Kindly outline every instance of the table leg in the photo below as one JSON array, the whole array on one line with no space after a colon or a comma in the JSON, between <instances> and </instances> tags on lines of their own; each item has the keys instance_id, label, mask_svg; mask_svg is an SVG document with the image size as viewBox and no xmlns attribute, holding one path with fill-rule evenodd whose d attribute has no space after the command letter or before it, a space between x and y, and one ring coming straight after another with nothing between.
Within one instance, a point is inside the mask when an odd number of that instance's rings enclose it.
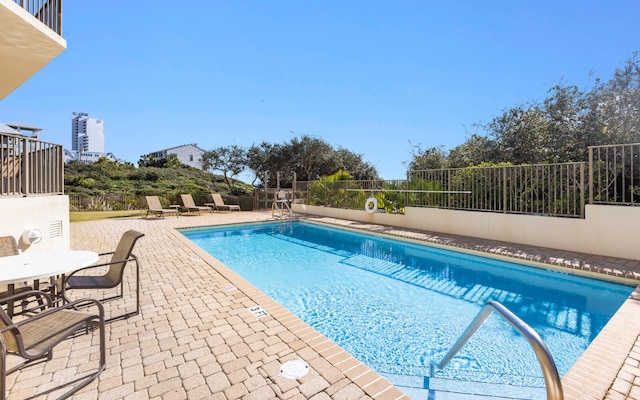
<instances>
[{"instance_id":1,"label":"table leg","mask_svg":"<svg viewBox=\"0 0 640 400\"><path fill-rule=\"evenodd\" d=\"M52 296L55 300L56 301L60 300L63 304L67 302L66 296L65 293L65 274L63 274L59 277L61 284L60 283L59 294L57 291L58 290L57 285L54 285L54 289L56 292L52 294Z\"/></svg>"},{"instance_id":2,"label":"table leg","mask_svg":"<svg viewBox=\"0 0 640 400\"><path fill-rule=\"evenodd\" d=\"M9 318L13 318L14 312L14 300L8 300L7 303L7 313L9 317ZM8 296L12 296L14 293L14 284L8 284L7 288L7 292Z\"/></svg>"}]
</instances>

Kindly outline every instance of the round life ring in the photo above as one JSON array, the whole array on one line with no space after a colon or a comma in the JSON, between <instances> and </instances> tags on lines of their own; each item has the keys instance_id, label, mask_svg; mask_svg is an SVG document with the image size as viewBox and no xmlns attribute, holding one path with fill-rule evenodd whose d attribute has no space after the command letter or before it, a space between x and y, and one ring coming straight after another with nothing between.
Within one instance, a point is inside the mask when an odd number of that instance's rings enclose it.
<instances>
[{"instance_id":1,"label":"round life ring","mask_svg":"<svg viewBox=\"0 0 640 400\"><path fill-rule=\"evenodd\" d=\"M377 201L374 197L371 197L367 199L365 203L365 211L368 213L375 213L377 210L378 206Z\"/></svg>"}]
</instances>

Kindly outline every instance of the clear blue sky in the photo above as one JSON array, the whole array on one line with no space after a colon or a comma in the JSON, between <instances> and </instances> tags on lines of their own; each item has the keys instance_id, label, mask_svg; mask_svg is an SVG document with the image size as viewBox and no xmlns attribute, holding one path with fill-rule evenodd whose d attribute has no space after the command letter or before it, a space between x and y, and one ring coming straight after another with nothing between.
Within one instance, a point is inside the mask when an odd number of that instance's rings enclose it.
<instances>
[{"instance_id":1,"label":"clear blue sky","mask_svg":"<svg viewBox=\"0 0 640 400\"><path fill-rule=\"evenodd\" d=\"M245 147L262 142L285 143L295 135L308 134L363 155L385 179L402 178L414 146L454 148L476 131L472 124L488 122L509 106L544 99L550 87L560 82L588 89L596 76L605 80L640 48L640 0L430 1L224 1L202 0L108 1L64 0L63 33L68 49L0 103L0 122L23 122L43 128L41 139L71 147L71 113L77 111L105 121L106 150L134 164L142 154L191 142L206 150L234 144Z\"/></svg>"}]
</instances>

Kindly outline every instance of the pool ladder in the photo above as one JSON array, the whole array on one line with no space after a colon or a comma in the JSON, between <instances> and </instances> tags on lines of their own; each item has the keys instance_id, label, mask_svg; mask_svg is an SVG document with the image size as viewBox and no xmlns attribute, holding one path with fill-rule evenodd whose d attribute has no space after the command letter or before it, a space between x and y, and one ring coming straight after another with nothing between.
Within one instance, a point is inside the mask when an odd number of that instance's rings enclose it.
<instances>
[{"instance_id":1,"label":"pool ladder","mask_svg":"<svg viewBox=\"0 0 640 400\"><path fill-rule=\"evenodd\" d=\"M288 203L287 192L283 190L281 190L277 193L277 197L272 205L272 217L274 218L279 217L281 220L284 216L285 210L288 210L288 215L290 218L294 215Z\"/></svg>"},{"instance_id":2,"label":"pool ladder","mask_svg":"<svg viewBox=\"0 0 640 400\"><path fill-rule=\"evenodd\" d=\"M538 334L522 320L500 303L496 301L489 301L476 316L451 349L439 364L431 363L431 376L434 376L434 368L443 369L482 325L493 312L497 312L501 316L525 337L531 346L535 353L542 370L545 383L547 398L549 400L564 400L563 392L560 378L554 361L547 347Z\"/></svg>"}]
</instances>

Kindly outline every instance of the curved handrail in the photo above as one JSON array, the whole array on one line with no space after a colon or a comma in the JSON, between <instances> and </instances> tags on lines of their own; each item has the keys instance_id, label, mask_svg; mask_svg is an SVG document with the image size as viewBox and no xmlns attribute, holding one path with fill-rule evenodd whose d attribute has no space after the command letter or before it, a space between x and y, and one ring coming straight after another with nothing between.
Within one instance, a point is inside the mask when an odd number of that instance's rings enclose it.
<instances>
[{"instance_id":1,"label":"curved handrail","mask_svg":"<svg viewBox=\"0 0 640 400\"><path fill-rule=\"evenodd\" d=\"M564 400L563 392L560 378L554 361L547 347L540 337L536 332L517 316L500 303L496 301L489 301L481 310L440 363L435 366L439 369L443 369L480 327L494 311L498 313L523 335L528 341L535 353L542 370L545 382L547 397L548 400Z\"/></svg>"}]
</instances>

